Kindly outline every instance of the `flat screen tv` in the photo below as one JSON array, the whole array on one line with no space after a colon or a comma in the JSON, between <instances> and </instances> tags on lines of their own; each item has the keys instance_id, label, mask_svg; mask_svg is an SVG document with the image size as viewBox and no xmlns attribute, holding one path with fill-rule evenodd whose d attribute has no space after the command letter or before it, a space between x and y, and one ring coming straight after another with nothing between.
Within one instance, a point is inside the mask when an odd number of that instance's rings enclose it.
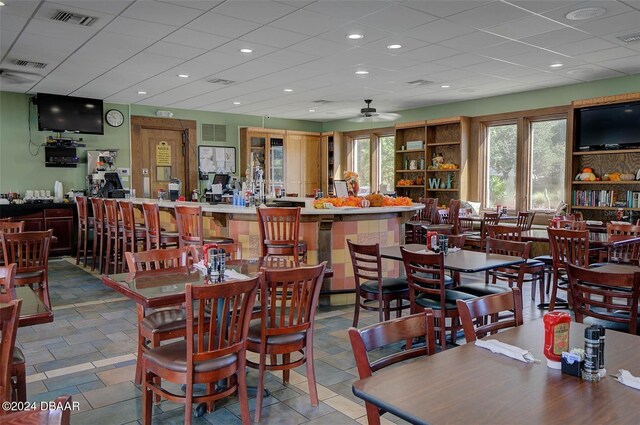
<instances>
[{"instance_id":1,"label":"flat screen tv","mask_svg":"<svg viewBox=\"0 0 640 425\"><path fill-rule=\"evenodd\" d=\"M630 148L640 148L640 102L627 103L578 109L576 113L576 149L583 150L621 149Z\"/></svg>"},{"instance_id":2,"label":"flat screen tv","mask_svg":"<svg viewBox=\"0 0 640 425\"><path fill-rule=\"evenodd\" d=\"M99 99L95 99L38 93L36 97L36 102L38 110L38 131L68 132L88 134L104 134L103 121L103 101Z\"/></svg>"}]
</instances>

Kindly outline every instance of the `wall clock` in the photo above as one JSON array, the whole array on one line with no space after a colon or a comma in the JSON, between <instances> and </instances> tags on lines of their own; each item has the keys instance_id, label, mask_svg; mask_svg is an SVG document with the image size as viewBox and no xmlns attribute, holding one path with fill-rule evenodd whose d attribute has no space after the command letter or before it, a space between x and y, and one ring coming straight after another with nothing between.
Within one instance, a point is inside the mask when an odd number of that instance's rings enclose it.
<instances>
[{"instance_id":1,"label":"wall clock","mask_svg":"<svg viewBox=\"0 0 640 425\"><path fill-rule=\"evenodd\" d=\"M105 116L107 124L108 124L113 127L117 127L121 126L124 122L124 117L123 113L118 110L114 109L112 109L107 111Z\"/></svg>"}]
</instances>

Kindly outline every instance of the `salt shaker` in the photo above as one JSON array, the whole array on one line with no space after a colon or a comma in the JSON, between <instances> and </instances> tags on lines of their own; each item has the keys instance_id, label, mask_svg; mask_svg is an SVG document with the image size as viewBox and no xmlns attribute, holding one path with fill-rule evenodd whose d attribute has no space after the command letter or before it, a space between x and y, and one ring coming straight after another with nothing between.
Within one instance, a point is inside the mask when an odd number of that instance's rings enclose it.
<instances>
[{"instance_id":1,"label":"salt shaker","mask_svg":"<svg viewBox=\"0 0 640 425\"><path fill-rule=\"evenodd\" d=\"M601 379L606 376L606 371L604 363L605 338L605 332L606 328L600 325L596 325L598 328L600 333L599 336L599 368L598 372Z\"/></svg>"},{"instance_id":2,"label":"salt shaker","mask_svg":"<svg viewBox=\"0 0 640 425\"><path fill-rule=\"evenodd\" d=\"M586 381L595 382L600 380L599 370L600 332L599 328L595 326L591 326L585 329L585 360L582 372L582 379Z\"/></svg>"}]
</instances>

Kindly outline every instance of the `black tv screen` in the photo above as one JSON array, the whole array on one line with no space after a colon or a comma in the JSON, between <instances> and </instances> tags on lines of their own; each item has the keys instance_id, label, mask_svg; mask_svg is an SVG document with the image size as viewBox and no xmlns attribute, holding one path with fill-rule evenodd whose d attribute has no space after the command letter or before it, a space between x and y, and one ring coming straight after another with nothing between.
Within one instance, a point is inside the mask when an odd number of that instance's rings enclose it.
<instances>
[{"instance_id":1,"label":"black tv screen","mask_svg":"<svg viewBox=\"0 0 640 425\"><path fill-rule=\"evenodd\" d=\"M576 140L577 148L583 150L594 150L612 148L640 148L640 102L611 105L580 109L576 111Z\"/></svg>"},{"instance_id":2,"label":"black tv screen","mask_svg":"<svg viewBox=\"0 0 640 425\"><path fill-rule=\"evenodd\" d=\"M103 121L103 101L99 99L95 99L38 93L36 99L38 110L38 131L69 132L89 134L104 134Z\"/></svg>"}]
</instances>

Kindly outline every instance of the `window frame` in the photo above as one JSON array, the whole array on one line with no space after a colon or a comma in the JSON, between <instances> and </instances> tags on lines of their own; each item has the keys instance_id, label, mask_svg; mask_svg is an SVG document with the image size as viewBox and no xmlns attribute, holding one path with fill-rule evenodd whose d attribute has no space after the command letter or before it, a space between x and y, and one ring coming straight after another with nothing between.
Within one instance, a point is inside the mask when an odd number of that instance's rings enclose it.
<instances>
[{"instance_id":1,"label":"window frame","mask_svg":"<svg viewBox=\"0 0 640 425\"><path fill-rule=\"evenodd\" d=\"M395 137L395 127L381 128L348 132L344 133L347 141L347 162L349 165L349 170L354 170L355 166L354 162L355 158L353 147L356 139L363 139L368 138L371 144L370 153L370 168L371 182L370 193L376 193L380 187L380 163L379 159L380 151L380 137Z\"/></svg>"}]
</instances>

